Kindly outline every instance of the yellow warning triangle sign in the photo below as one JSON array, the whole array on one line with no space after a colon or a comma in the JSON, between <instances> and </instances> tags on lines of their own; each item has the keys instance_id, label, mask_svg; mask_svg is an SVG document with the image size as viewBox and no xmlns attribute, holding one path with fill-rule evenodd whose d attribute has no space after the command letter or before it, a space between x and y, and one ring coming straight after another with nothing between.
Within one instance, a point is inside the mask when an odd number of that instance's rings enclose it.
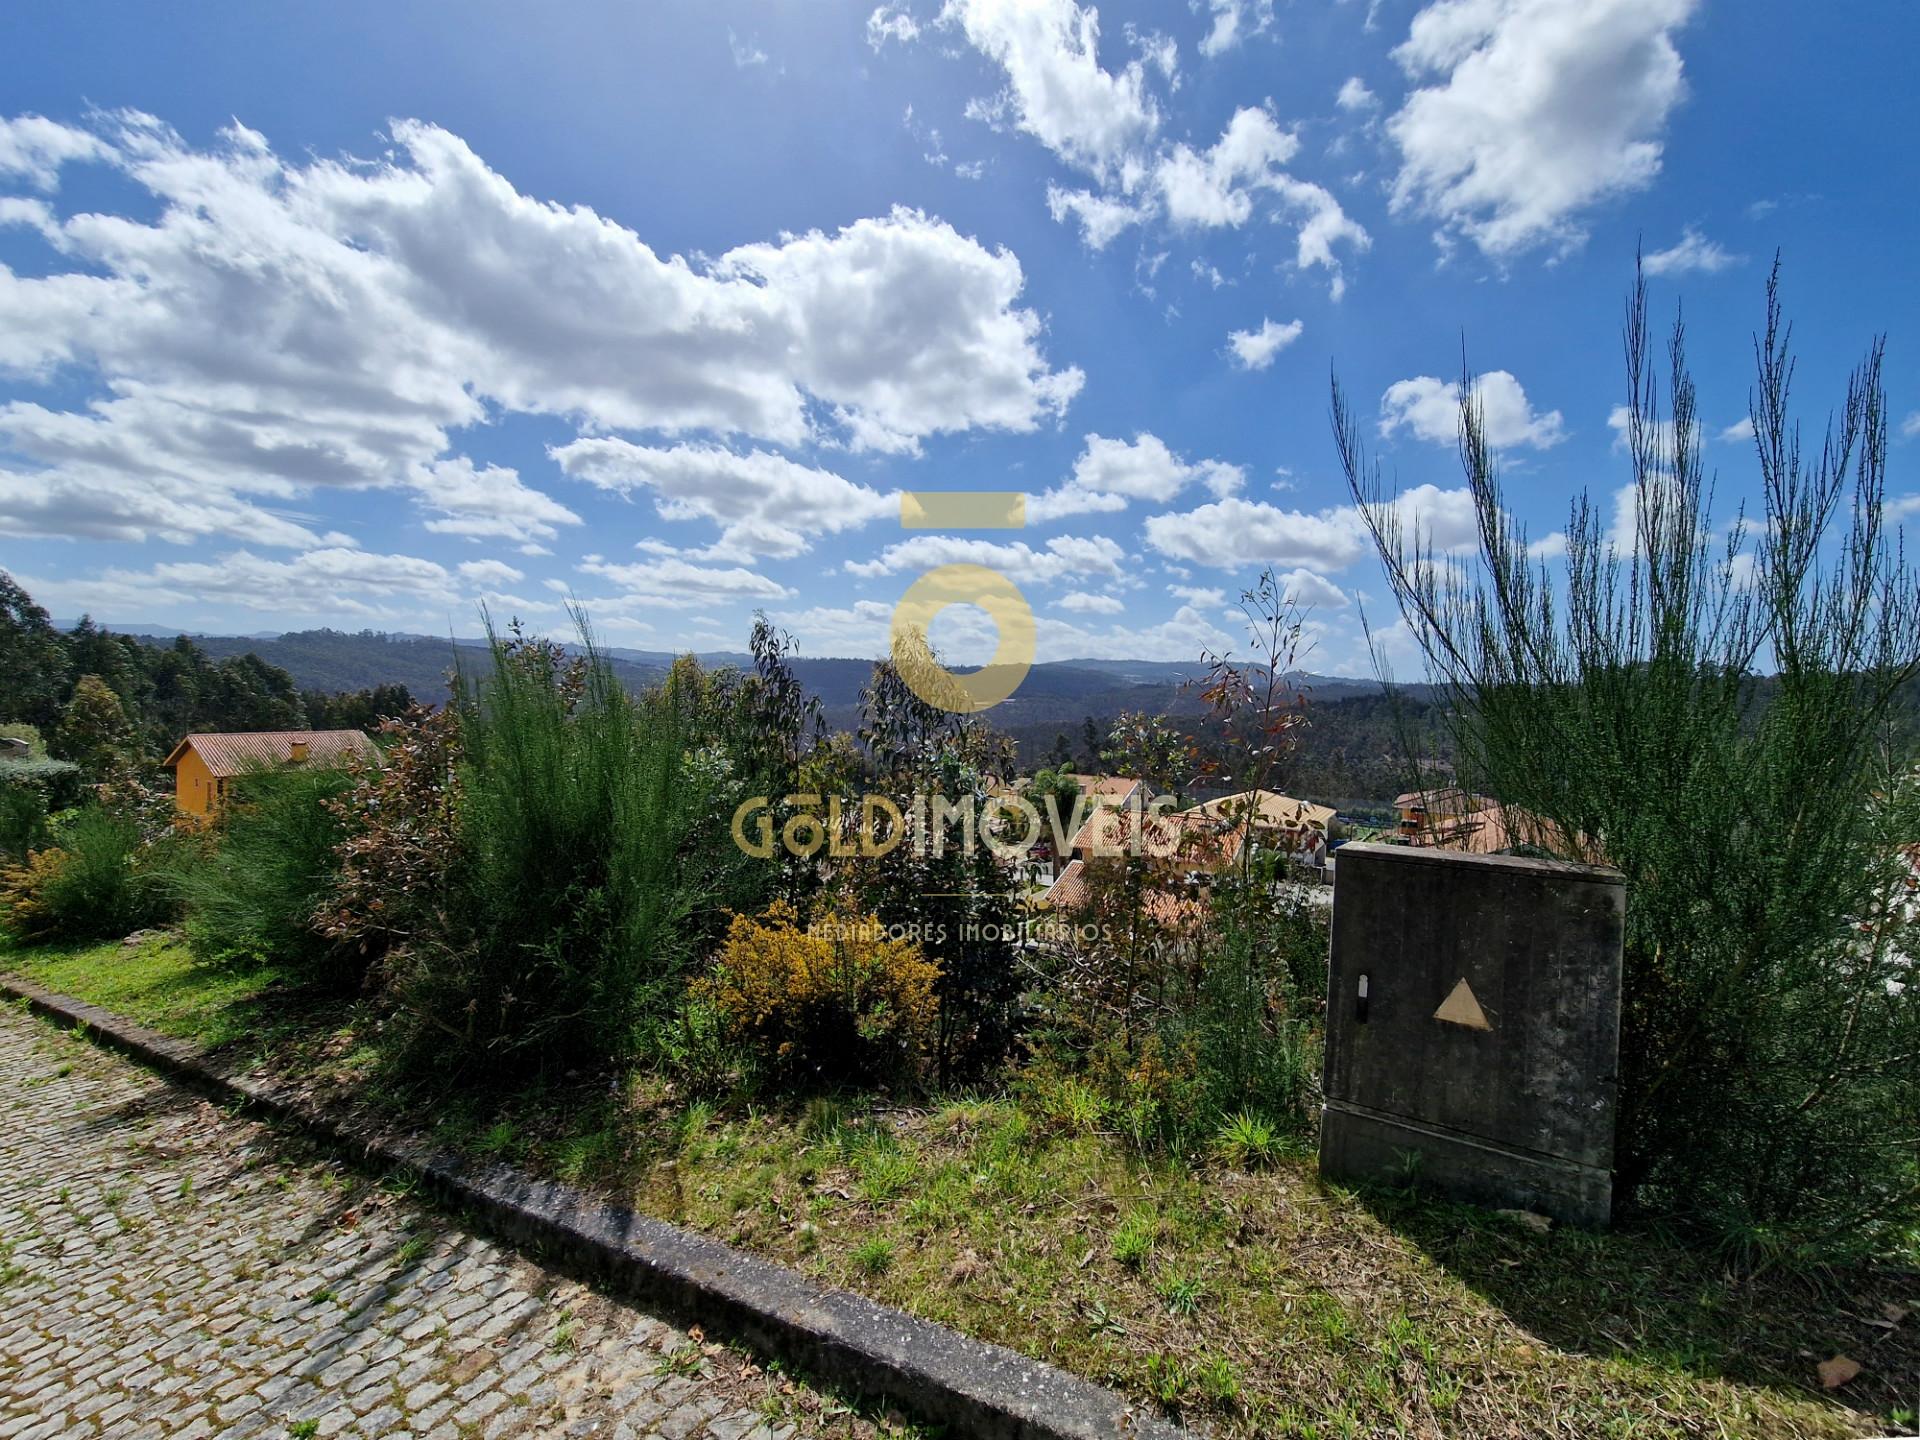
<instances>
[{"instance_id":1,"label":"yellow warning triangle sign","mask_svg":"<svg viewBox=\"0 0 1920 1440\"><path fill-rule=\"evenodd\" d=\"M1490 1031L1492 1027L1466 979L1462 977L1433 1015L1435 1019L1469 1028Z\"/></svg>"}]
</instances>

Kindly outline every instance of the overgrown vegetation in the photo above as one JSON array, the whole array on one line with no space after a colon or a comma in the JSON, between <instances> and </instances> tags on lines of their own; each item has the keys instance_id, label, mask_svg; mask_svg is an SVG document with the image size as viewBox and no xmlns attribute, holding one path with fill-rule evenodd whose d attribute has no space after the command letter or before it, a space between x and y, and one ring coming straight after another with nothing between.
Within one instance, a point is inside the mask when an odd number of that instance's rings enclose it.
<instances>
[{"instance_id":1,"label":"overgrown vegetation","mask_svg":"<svg viewBox=\"0 0 1920 1440\"><path fill-rule=\"evenodd\" d=\"M1886 1417L1914 1348L1909 1281L1883 1264L1920 1248L1920 1019L1898 851L1920 824L1896 703L1920 671L1920 591L1883 527L1886 426L1874 351L1818 459L1805 459L1787 419L1787 338L1771 303L1754 414L1767 513L1752 529L1713 517L1678 332L1665 399L1651 378L1643 294L1628 326L1634 513L1617 533L1583 500L1568 525L1566 575L1538 567L1507 510L1468 384L1461 446L1484 537L1477 572L1402 529L1336 390L1343 458L1403 611L1430 657L1444 753L1408 745L1400 774L1442 758L1469 784L1538 815L1566 857L1619 865L1630 882L1619 1190L1638 1229L1616 1238L1562 1234L1384 1192L1326 1189L1311 1170L1326 973L1326 905L1296 860L1325 840L1265 816L1259 795L1292 788L1316 711L1297 687L1309 627L1271 572L1243 598L1252 656L1205 656L1194 724L1132 711L1054 746L1056 766L1020 791L1007 738L923 694L938 661L919 635L871 670L857 734L826 735L781 634L762 618L745 672L681 660L648 692L631 692L585 630L572 648L507 629L437 711L390 692L304 710L380 724L381 763L338 773L290 768L244 777L208 826L177 821L149 779L157 702L115 669L111 637L54 634L0 591L0 662L42 666L33 704L74 768L0 793L0 920L18 941L110 938L180 917L177 943L14 953L10 965L220 1044L240 1039L349 1104L443 1119L447 1139L586 1186L1123 1386L1231 1434L1844 1434L1852 1417L1805 1395L1814 1355L1843 1347L1874 1362L1854 1398ZM1062 853L1084 794L1067 765L1112 768L1174 795L1229 779L1256 802L1214 818L1111 815L1122 852L1080 861L1080 892L1049 914L1030 873ZM1065 836L1015 838L1034 803L1060 811Z\"/></svg>"},{"instance_id":2,"label":"overgrown vegetation","mask_svg":"<svg viewBox=\"0 0 1920 1440\"><path fill-rule=\"evenodd\" d=\"M1462 385L1461 454L1482 537L1474 563L1436 554L1419 527L1408 529L1362 449L1358 421L1336 385L1334 407L1343 460L1400 606L1445 697L1463 779L1546 820L1565 858L1602 860L1625 871L1628 897L1616 1195L1628 1210L1674 1217L1754 1256L1880 1248L1911 1237L1920 1208L1920 996L1893 920L1908 884L1898 848L1919 830L1906 771L1914 756L1887 744L1903 687L1920 671L1920 586L1887 522L1887 420L1878 341L1849 382L1841 412L1814 446L1805 446L1788 407L1794 370L1775 276L1770 285L1752 411L1763 511L1756 521L1715 516L1681 325L1674 326L1664 388L1657 377L1642 285L1627 310L1629 500L1618 523L1583 494L1568 518L1564 580L1535 558L1505 506L1497 463L1470 385Z\"/></svg>"}]
</instances>

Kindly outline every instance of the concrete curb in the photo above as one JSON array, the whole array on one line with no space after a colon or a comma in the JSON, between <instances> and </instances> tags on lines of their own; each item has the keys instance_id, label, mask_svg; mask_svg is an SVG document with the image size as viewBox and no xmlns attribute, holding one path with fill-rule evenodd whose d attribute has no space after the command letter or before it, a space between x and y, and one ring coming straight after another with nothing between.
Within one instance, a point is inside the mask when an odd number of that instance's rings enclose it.
<instances>
[{"instance_id":1,"label":"concrete curb","mask_svg":"<svg viewBox=\"0 0 1920 1440\"><path fill-rule=\"evenodd\" d=\"M474 1211L490 1229L590 1270L631 1294L866 1395L883 1398L957 1435L998 1440L1192 1440L1187 1431L1138 1409L1121 1395L1048 1365L848 1292L825 1288L798 1273L661 1221L592 1201L564 1184L536 1181L509 1166L481 1164L409 1137L362 1132L265 1080L231 1071L194 1045L144 1029L116 1014L14 977L0 977L0 994L21 1000L43 1018L84 1029L92 1038L166 1074L270 1117L290 1122L348 1152L358 1161L415 1171L439 1197Z\"/></svg>"}]
</instances>

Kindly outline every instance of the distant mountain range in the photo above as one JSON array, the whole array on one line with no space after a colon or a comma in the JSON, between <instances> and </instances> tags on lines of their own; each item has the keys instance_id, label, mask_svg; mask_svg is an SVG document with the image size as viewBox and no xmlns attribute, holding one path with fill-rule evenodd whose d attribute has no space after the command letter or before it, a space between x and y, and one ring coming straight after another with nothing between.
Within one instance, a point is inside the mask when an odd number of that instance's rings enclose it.
<instances>
[{"instance_id":1,"label":"distant mountain range","mask_svg":"<svg viewBox=\"0 0 1920 1440\"><path fill-rule=\"evenodd\" d=\"M418 699L437 700L444 696L452 668L472 666L485 652L485 639L319 629L275 634L233 635L193 634L192 640L214 659L250 652L290 673L302 690L355 691L383 684L404 684ZM1034 665L1013 698L996 708L995 722L1006 726L1077 725L1088 715L1103 719L1125 709L1199 711L1198 697L1177 688L1207 673L1199 662L1079 659ZM845 726L871 673L872 659L799 657L792 661L796 675L822 703L830 723ZM606 646L604 653L621 681L636 690L660 682L677 655L668 651ZM1320 701L1378 693L1380 687L1372 681L1305 675L1299 678ZM101 627L163 645L180 633L153 625L105 625ZM752 658L744 652L709 652L696 655L703 666L748 668Z\"/></svg>"}]
</instances>

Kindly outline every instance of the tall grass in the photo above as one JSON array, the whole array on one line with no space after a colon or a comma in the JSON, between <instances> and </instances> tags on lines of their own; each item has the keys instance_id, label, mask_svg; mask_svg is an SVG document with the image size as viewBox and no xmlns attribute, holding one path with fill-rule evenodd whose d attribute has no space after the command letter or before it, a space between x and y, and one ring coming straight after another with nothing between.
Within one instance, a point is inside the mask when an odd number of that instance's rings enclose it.
<instances>
[{"instance_id":1,"label":"tall grass","mask_svg":"<svg viewBox=\"0 0 1920 1440\"><path fill-rule=\"evenodd\" d=\"M314 917L334 886L339 864L336 849L345 829L331 802L351 788L352 776L340 770L294 768L259 771L240 777L224 807L212 850L174 865L170 881L187 910L186 933L196 958L214 963L272 961L286 964L328 984L350 980L357 973L319 930Z\"/></svg>"}]
</instances>

